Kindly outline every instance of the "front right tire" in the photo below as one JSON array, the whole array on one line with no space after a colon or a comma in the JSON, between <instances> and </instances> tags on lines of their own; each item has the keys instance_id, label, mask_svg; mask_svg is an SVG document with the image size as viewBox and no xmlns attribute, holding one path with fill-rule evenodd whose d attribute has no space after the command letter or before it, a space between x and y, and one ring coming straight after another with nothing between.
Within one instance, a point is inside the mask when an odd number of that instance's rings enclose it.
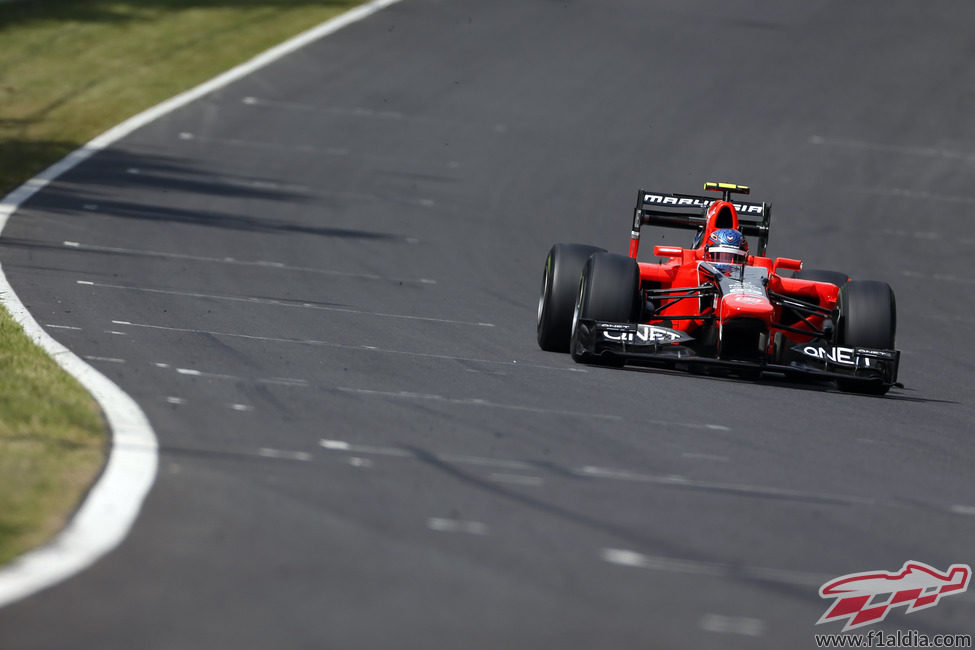
<instances>
[{"instance_id":1,"label":"front right tire","mask_svg":"<svg viewBox=\"0 0 975 650\"><path fill-rule=\"evenodd\" d=\"M876 281L852 281L841 287L839 295L839 314L836 337L838 346L857 347L892 350L895 346L896 324L896 305L893 291L887 283ZM878 395L884 395L890 388L879 381L849 378L836 380L838 386L842 391Z\"/></svg>"}]
</instances>

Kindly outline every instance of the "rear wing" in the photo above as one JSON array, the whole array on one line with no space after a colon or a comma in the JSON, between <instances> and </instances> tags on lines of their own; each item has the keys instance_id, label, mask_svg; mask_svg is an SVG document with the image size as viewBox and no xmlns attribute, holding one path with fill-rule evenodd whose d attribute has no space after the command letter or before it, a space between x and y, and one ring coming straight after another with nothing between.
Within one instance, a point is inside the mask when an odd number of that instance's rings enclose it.
<instances>
[{"instance_id":1,"label":"rear wing","mask_svg":"<svg viewBox=\"0 0 975 650\"><path fill-rule=\"evenodd\" d=\"M636 257L635 253L638 249L639 233L641 226L647 225L703 231L706 224L706 209L718 199L703 196L673 193L654 192L640 189L638 195L631 235L631 257ZM721 183L706 183L705 188L723 192L723 199L732 202L738 214L740 231L745 235L758 238L759 244L757 252L758 256L765 256L769 236L771 216L771 207L769 203L745 201L731 198L730 194L748 194L748 187Z\"/></svg>"}]
</instances>

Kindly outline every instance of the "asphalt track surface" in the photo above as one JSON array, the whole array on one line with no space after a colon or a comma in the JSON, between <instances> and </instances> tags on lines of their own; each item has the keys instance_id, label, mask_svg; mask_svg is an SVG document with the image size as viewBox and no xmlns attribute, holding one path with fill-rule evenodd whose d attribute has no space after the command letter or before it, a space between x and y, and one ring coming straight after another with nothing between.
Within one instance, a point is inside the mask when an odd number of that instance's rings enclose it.
<instances>
[{"instance_id":1,"label":"asphalt track surface","mask_svg":"<svg viewBox=\"0 0 975 650\"><path fill-rule=\"evenodd\" d=\"M94 567L58 586L0 610L1 648L695 648L812 647L814 632L839 632L838 624L814 626L829 604L817 595L821 583L845 573L897 569L909 559L939 567L974 561L973 410L971 174L975 168L974 6L968 2L561 2L405 0L140 130L59 179L15 213L0 242L0 258L12 285L44 328L134 396L160 439L160 474L129 539ZM624 253L637 188L697 192L705 179L741 182L775 206L769 253L892 283L897 296L902 387L878 399L771 379L753 382L659 371L592 369L536 347L534 325L542 262L553 241L584 241ZM975 598L965 593L915 615L895 610L879 628L939 633L974 633ZM646 232L643 243L684 242L686 234Z\"/></svg>"}]
</instances>

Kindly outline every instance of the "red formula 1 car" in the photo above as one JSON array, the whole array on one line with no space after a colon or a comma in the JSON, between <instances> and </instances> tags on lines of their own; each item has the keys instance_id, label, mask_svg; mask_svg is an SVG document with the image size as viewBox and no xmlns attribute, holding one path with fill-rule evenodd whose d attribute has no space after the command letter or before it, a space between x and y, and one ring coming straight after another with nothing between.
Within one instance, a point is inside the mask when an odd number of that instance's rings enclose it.
<instances>
[{"instance_id":1,"label":"red formula 1 car","mask_svg":"<svg viewBox=\"0 0 975 650\"><path fill-rule=\"evenodd\" d=\"M803 270L800 260L765 257L771 218L770 204L732 200L732 194L749 194L747 186L707 182L704 189L723 193L720 201L703 196L640 191L632 227L629 256L613 254L596 247L578 244L554 244L546 260L537 317L537 339L543 350L569 352L577 362L621 366L627 363L683 368L703 372L719 371L755 379L765 372L835 379L840 390L881 395L896 383L900 352L894 349L896 323L895 298L890 286L883 282L853 280L837 271ZM641 227L647 225L697 230L692 247L654 246L654 254L667 260L662 263L637 262ZM747 237L758 238L756 254L749 254Z\"/></svg>"}]
</instances>

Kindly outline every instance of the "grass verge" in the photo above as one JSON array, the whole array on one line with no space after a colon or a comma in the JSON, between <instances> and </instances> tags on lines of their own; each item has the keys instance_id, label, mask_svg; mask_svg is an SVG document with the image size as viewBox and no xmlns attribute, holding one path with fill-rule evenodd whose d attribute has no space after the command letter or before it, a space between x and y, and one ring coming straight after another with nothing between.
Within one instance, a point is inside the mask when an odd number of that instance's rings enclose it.
<instances>
[{"instance_id":1,"label":"grass verge","mask_svg":"<svg viewBox=\"0 0 975 650\"><path fill-rule=\"evenodd\" d=\"M106 445L105 426L98 407L78 383L33 344L5 310L0 309L0 564L8 561L26 550L43 542L63 526L66 516L73 510L103 464Z\"/></svg>"},{"instance_id":2,"label":"grass verge","mask_svg":"<svg viewBox=\"0 0 975 650\"><path fill-rule=\"evenodd\" d=\"M151 0L131 1L23 0L0 4L0 163L0 197L105 130L135 114L201 82L302 31L361 3L357 0ZM88 393L30 341L5 310L0 307L0 565L50 538L63 526L102 467L107 443L105 423Z\"/></svg>"}]
</instances>

